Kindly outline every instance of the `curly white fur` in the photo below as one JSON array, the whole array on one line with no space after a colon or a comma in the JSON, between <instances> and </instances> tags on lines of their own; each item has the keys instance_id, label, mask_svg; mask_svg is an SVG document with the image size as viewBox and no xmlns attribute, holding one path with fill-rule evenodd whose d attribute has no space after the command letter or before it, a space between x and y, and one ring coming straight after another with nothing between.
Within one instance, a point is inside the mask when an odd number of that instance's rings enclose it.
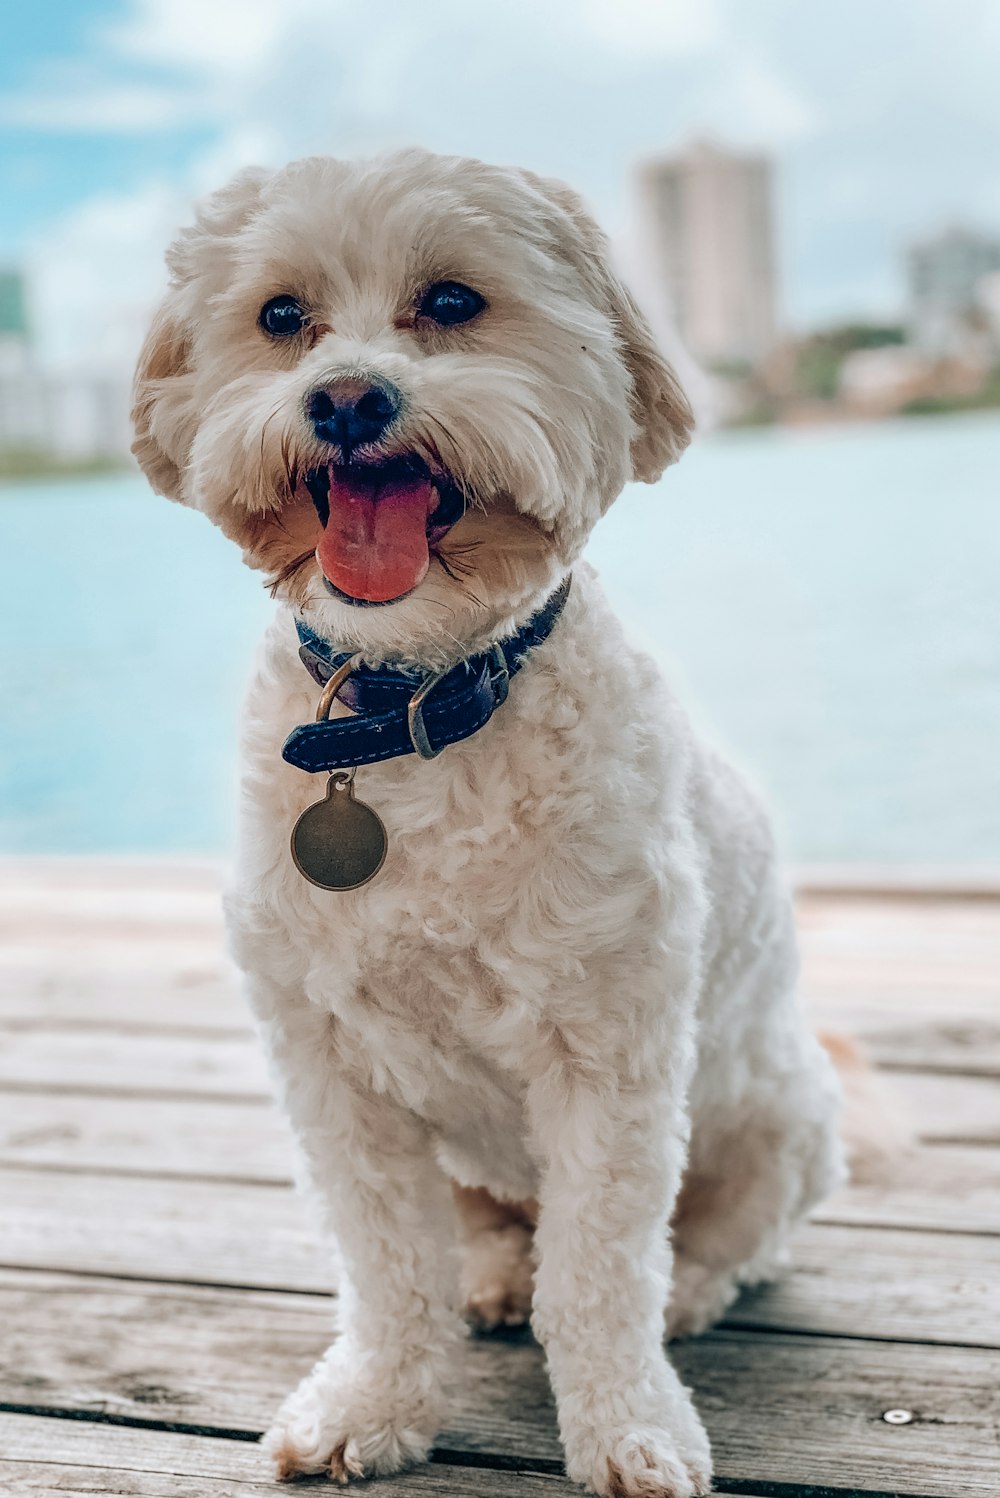
<instances>
[{"instance_id":1,"label":"curly white fur","mask_svg":"<svg viewBox=\"0 0 1000 1498\"><path fill-rule=\"evenodd\" d=\"M774 1272L794 1224L840 1177L837 1087L827 1059L798 1014L793 927L764 816L738 777L696 738L651 661L630 643L579 554L590 528L630 475L653 479L687 442L688 410L634 305L611 271L600 234L567 190L520 173L411 152L372 163L303 162L273 177L250 173L216 198L172 251L173 287L148 343L136 386L137 453L157 487L205 510L241 543L250 562L276 574L318 524L296 481L311 452L301 394L333 369L368 367L398 382L410 401L397 444L436 457L476 498L454 535L471 549L470 575L460 582L436 567L411 596L387 608L359 610L326 595L314 565L277 584L280 606L262 647L245 715L240 851L227 905L229 930L310 1182L321 1201L343 1265L340 1338L283 1407L266 1442L281 1475L326 1470L337 1479L392 1471L425 1455L442 1419L449 1373L460 1356L449 1179L511 1201L538 1198L533 1323L548 1355L569 1474L606 1498L678 1498L709 1491L711 1464L705 1431L662 1346L664 1312L673 1331L697 1331L717 1316L743 1284ZM354 893L324 893L303 882L289 858L288 831L318 787L279 757L286 732L313 715L315 693L297 658L291 604L325 635L374 656L437 667L522 621L572 565L575 581L563 618L516 678L506 705L481 732L430 763L401 759L359 771L357 791L384 819L391 851L378 879ZM422 283L446 275L478 283L490 302L481 327L446 340L399 313ZM321 332L294 355L265 346L254 309L280 289L311 297ZM527 1230L475 1239L479 1280L518 1278L524 1304Z\"/></svg>"}]
</instances>

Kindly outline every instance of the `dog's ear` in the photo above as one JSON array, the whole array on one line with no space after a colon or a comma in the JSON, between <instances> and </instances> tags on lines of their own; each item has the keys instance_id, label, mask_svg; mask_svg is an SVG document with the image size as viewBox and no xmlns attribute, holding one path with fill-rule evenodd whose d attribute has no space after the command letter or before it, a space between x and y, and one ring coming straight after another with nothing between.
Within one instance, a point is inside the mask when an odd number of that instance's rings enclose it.
<instances>
[{"instance_id":1,"label":"dog's ear","mask_svg":"<svg viewBox=\"0 0 1000 1498\"><path fill-rule=\"evenodd\" d=\"M194 329L206 297L223 285L228 243L260 206L262 189L270 174L254 168L244 171L199 206L193 226L184 229L167 251L166 261L171 274L169 292L155 315L138 360L133 386L131 415L134 437L131 450L154 490L174 500L184 500L184 470L198 423L191 355Z\"/></svg>"},{"instance_id":2,"label":"dog's ear","mask_svg":"<svg viewBox=\"0 0 1000 1498\"><path fill-rule=\"evenodd\" d=\"M589 214L577 194L561 182L525 173L529 180L559 212L560 222L555 226L563 252L581 274L596 305L609 314L616 330L632 384L631 408L636 430L631 447L633 479L653 483L681 454L689 442L694 424L693 412L675 374L657 346L652 330L635 300L612 267L607 237Z\"/></svg>"},{"instance_id":3,"label":"dog's ear","mask_svg":"<svg viewBox=\"0 0 1000 1498\"><path fill-rule=\"evenodd\" d=\"M156 313L142 349L134 378L131 415L134 437L131 450L153 489L171 499L182 500L182 473L190 443L190 343L182 319L173 311L171 294Z\"/></svg>"}]
</instances>

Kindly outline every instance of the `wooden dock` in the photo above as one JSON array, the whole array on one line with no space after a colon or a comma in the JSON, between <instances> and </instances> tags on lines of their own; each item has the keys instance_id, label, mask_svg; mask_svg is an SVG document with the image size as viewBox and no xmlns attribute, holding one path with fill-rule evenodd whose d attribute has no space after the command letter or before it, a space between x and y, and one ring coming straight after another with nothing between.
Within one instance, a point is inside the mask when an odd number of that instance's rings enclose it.
<instances>
[{"instance_id":1,"label":"wooden dock","mask_svg":"<svg viewBox=\"0 0 1000 1498\"><path fill-rule=\"evenodd\" d=\"M288 1139L270 1104L262 1062L221 951L217 872L207 864L0 863L0 1495L116 1494L142 1498L237 1498L277 1491L255 1442L278 1402L326 1345L331 1318L329 1267L288 1179ZM718 1330L673 1352L684 1379L693 1386L714 1444L718 1491L760 1498L968 1498L1000 1491L1000 898L987 890L874 894L843 887L804 892L799 898L807 999L819 1022L862 1035L909 1111L921 1143L891 1189L853 1185L824 1206L799 1237L794 1271L779 1285L744 1297ZM453 1411L427 1469L362 1487L372 1498L411 1495L568 1496L541 1354L526 1332L472 1341Z\"/></svg>"}]
</instances>

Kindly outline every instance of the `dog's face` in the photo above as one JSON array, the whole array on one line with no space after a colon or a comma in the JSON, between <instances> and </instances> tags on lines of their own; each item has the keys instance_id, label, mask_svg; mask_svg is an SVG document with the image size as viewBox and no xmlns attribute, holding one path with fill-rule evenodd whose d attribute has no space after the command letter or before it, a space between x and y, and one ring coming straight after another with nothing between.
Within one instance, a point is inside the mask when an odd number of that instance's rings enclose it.
<instances>
[{"instance_id":1,"label":"dog's face","mask_svg":"<svg viewBox=\"0 0 1000 1498\"><path fill-rule=\"evenodd\" d=\"M172 286L148 336L136 377L134 451L155 489L205 511L319 632L343 645L381 657L443 665L539 601L580 552L593 525L630 477L653 481L687 444L691 411L635 306L608 266L605 239L568 190L525 173L411 150L366 163L310 158L274 174L247 172L212 198L168 252Z\"/></svg>"}]
</instances>

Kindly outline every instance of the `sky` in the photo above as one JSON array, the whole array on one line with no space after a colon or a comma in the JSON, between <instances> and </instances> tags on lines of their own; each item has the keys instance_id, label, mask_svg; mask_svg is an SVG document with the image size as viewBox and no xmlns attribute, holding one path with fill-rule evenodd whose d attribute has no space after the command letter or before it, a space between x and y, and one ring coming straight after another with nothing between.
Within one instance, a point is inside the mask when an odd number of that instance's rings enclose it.
<instances>
[{"instance_id":1,"label":"sky","mask_svg":"<svg viewBox=\"0 0 1000 1498\"><path fill-rule=\"evenodd\" d=\"M0 263L25 266L39 352L48 363L119 367L133 357L147 312L163 285L162 250L197 198L248 162L271 164L319 151L351 155L407 142L530 166L574 183L619 243L632 234L634 161L702 136L772 153L776 162L782 318L796 331L854 316L898 316L905 293L903 258L907 241L955 222L1000 231L1000 3L996 0L383 0L37 0L7 10L0 64Z\"/></svg>"}]
</instances>

